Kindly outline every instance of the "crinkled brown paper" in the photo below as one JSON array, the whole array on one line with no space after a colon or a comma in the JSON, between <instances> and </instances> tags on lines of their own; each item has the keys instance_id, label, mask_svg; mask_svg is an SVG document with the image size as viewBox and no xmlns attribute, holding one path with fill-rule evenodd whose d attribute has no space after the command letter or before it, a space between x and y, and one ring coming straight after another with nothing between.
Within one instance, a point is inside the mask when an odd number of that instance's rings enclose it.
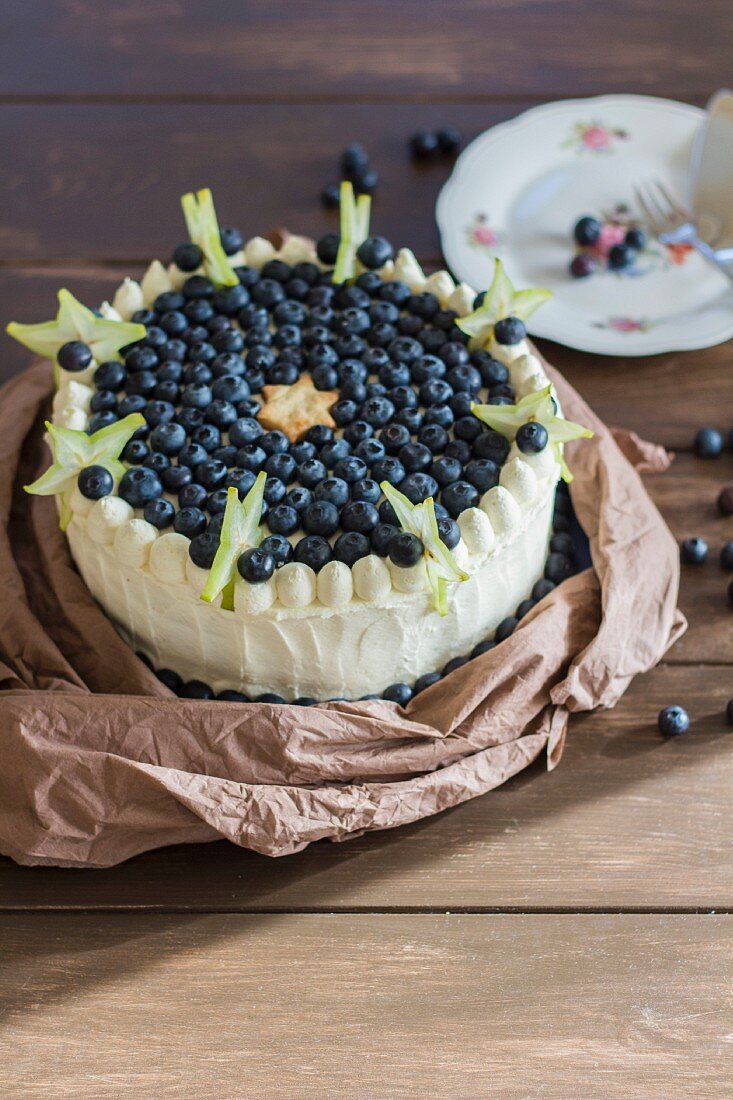
<instances>
[{"instance_id":1,"label":"crinkled brown paper","mask_svg":"<svg viewBox=\"0 0 733 1100\"><path fill-rule=\"evenodd\" d=\"M50 499L26 497L21 488L48 463L40 432L53 387L48 364L38 364L0 390L0 738L0 850L22 864L109 866L156 846L220 838L272 856L290 854L323 837L341 841L360 833L409 823L492 790L546 751L550 768L559 761L569 713L614 705L634 675L654 665L686 627L676 607L679 574L677 545L613 436L562 377L549 368L568 418L594 427L595 439L568 446L575 511L589 539L594 567L567 580L528 615L510 638L420 694L404 711L389 702L335 703L313 708L177 700L121 640L76 573ZM665 455L626 436L619 439L632 462L663 466Z\"/></svg>"}]
</instances>

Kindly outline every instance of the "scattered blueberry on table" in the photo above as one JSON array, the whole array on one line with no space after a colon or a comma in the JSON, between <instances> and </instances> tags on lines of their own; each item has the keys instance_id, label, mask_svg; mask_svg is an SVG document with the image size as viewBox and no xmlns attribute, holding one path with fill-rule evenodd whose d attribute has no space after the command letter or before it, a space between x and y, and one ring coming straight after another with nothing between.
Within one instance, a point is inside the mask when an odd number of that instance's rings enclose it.
<instances>
[{"instance_id":1,"label":"scattered blueberry on table","mask_svg":"<svg viewBox=\"0 0 733 1100\"><path fill-rule=\"evenodd\" d=\"M352 143L345 148L340 155L339 164L340 178L351 182L356 193L373 195L377 189L379 178L377 171L371 166L368 153L360 143ZM340 189L338 183L334 182L325 186L320 195L322 205L327 209L338 209L340 204ZM333 262L333 260L325 260L322 262Z\"/></svg>"},{"instance_id":2,"label":"scattered blueberry on table","mask_svg":"<svg viewBox=\"0 0 733 1100\"><path fill-rule=\"evenodd\" d=\"M460 133L456 128L448 126L438 130L436 134L440 150L443 154L452 155L456 153L460 147L462 142L462 138Z\"/></svg>"},{"instance_id":3,"label":"scattered blueberry on table","mask_svg":"<svg viewBox=\"0 0 733 1100\"><path fill-rule=\"evenodd\" d=\"M723 437L721 432L714 428L705 426L699 429L694 438L693 446L695 454L699 457L704 458L715 458L721 455L724 445Z\"/></svg>"},{"instance_id":4,"label":"scattered blueberry on table","mask_svg":"<svg viewBox=\"0 0 733 1100\"><path fill-rule=\"evenodd\" d=\"M680 705L669 705L660 711L657 722L659 731L666 737L678 736L687 731L690 725L690 720L686 711Z\"/></svg>"},{"instance_id":5,"label":"scattered blueberry on table","mask_svg":"<svg viewBox=\"0 0 733 1100\"><path fill-rule=\"evenodd\" d=\"M708 544L702 537L694 536L683 540L681 544L681 559L684 564L700 565L705 562L708 554Z\"/></svg>"},{"instance_id":6,"label":"scattered blueberry on table","mask_svg":"<svg viewBox=\"0 0 733 1100\"><path fill-rule=\"evenodd\" d=\"M339 200L340 191L338 183L330 183L321 191L321 202L325 209L338 209L340 198Z\"/></svg>"},{"instance_id":7,"label":"scattered blueberry on table","mask_svg":"<svg viewBox=\"0 0 733 1100\"><path fill-rule=\"evenodd\" d=\"M340 159L340 167L343 178L353 180L355 176L369 165L369 157L365 148L359 143L352 143L343 150Z\"/></svg>"},{"instance_id":8,"label":"scattered blueberry on table","mask_svg":"<svg viewBox=\"0 0 733 1100\"><path fill-rule=\"evenodd\" d=\"M719 493L716 501L718 510L721 515L726 516L733 515L733 486L726 486Z\"/></svg>"},{"instance_id":9,"label":"scattered blueberry on table","mask_svg":"<svg viewBox=\"0 0 733 1100\"><path fill-rule=\"evenodd\" d=\"M444 127L436 131L423 129L415 131L409 139L409 150L412 158L421 161L427 161L441 156L452 156L459 150L462 140L459 131L452 127Z\"/></svg>"}]
</instances>

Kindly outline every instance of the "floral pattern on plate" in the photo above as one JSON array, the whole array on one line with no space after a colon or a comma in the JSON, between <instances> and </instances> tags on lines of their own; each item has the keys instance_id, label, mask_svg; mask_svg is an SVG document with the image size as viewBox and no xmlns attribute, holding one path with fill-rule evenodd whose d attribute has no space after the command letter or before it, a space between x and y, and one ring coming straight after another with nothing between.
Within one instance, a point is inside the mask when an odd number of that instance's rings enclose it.
<instances>
[{"instance_id":1,"label":"floral pattern on plate","mask_svg":"<svg viewBox=\"0 0 733 1100\"><path fill-rule=\"evenodd\" d=\"M647 332L660 322L646 317L637 318L625 316L612 316L601 322L593 322L593 328L610 330L619 334L640 333Z\"/></svg>"},{"instance_id":2,"label":"floral pattern on plate","mask_svg":"<svg viewBox=\"0 0 733 1100\"><path fill-rule=\"evenodd\" d=\"M471 247L493 253L502 244L503 236L499 231L491 227L489 215L480 212L475 214L471 222L465 227L466 239Z\"/></svg>"},{"instance_id":3,"label":"floral pattern on plate","mask_svg":"<svg viewBox=\"0 0 733 1100\"><path fill-rule=\"evenodd\" d=\"M614 152L615 144L619 141L627 140L630 135L626 130L610 127L596 120L584 122L580 120L574 124L570 135L566 141L562 143L562 148L572 148L578 155L588 152L592 154L609 154Z\"/></svg>"}]
</instances>

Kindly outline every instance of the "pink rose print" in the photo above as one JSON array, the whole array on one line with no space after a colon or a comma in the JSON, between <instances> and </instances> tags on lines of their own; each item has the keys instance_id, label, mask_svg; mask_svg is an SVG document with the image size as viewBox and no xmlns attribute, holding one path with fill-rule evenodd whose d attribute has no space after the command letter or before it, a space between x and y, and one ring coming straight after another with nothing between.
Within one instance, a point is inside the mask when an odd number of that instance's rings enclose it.
<instances>
[{"instance_id":1,"label":"pink rose print","mask_svg":"<svg viewBox=\"0 0 733 1100\"><path fill-rule=\"evenodd\" d=\"M592 150L606 149L610 143L610 136L606 130L602 127L596 126L591 126L583 132L582 141L585 147Z\"/></svg>"},{"instance_id":2,"label":"pink rose print","mask_svg":"<svg viewBox=\"0 0 733 1100\"><path fill-rule=\"evenodd\" d=\"M484 213L478 213L466 227L467 243L472 247L493 251L501 244L501 234L491 226L488 215Z\"/></svg>"},{"instance_id":3,"label":"pink rose print","mask_svg":"<svg viewBox=\"0 0 733 1100\"><path fill-rule=\"evenodd\" d=\"M568 139L562 144L562 148L572 148L576 153L609 154L613 152L616 141L627 139L629 136L627 132L621 129L609 127L597 120L575 123Z\"/></svg>"},{"instance_id":4,"label":"pink rose print","mask_svg":"<svg viewBox=\"0 0 733 1100\"><path fill-rule=\"evenodd\" d=\"M496 233L488 226L480 225L475 228L473 235L475 241L479 244L491 247L495 246L497 242Z\"/></svg>"},{"instance_id":5,"label":"pink rose print","mask_svg":"<svg viewBox=\"0 0 733 1100\"><path fill-rule=\"evenodd\" d=\"M625 333L646 332L653 327L656 322L648 318L636 318L619 316L621 317L610 317L604 322L595 322L594 327L601 329L608 329L620 333Z\"/></svg>"}]
</instances>

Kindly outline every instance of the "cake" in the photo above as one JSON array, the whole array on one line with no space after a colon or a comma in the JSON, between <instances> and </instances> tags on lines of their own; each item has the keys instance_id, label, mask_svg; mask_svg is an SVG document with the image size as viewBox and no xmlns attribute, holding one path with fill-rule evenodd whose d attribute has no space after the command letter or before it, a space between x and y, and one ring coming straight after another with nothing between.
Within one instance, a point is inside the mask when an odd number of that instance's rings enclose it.
<instances>
[{"instance_id":1,"label":"cake","mask_svg":"<svg viewBox=\"0 0 733 1100\"><path fill-rule=\"evenodd\" d=\"M188 697L304 702L383 696L401 705L449 671L507 637L522 616L572 570L564 494L559 496L560 530L552 534L558 478L569 478L562 444L591 432L564 419L540 360L527 342L524 322L548 292L514 289L498 260L489 290L480 295L442 270L426 276L412 253L369 233L369 199L343 184L339 231L317 241L290 235L279 246L218 225L210 191L187 195L181 200L190 240L175 249L171 263L152 262L140 282L125 278L111 302L92 312L62 289L56 319L40 325L9 325L9 334L54 363L56 390L47 437L54 461L27 492L55 496L71 554L89 590L126 640L174 691Z\"/></svg>"}]
</instances>

